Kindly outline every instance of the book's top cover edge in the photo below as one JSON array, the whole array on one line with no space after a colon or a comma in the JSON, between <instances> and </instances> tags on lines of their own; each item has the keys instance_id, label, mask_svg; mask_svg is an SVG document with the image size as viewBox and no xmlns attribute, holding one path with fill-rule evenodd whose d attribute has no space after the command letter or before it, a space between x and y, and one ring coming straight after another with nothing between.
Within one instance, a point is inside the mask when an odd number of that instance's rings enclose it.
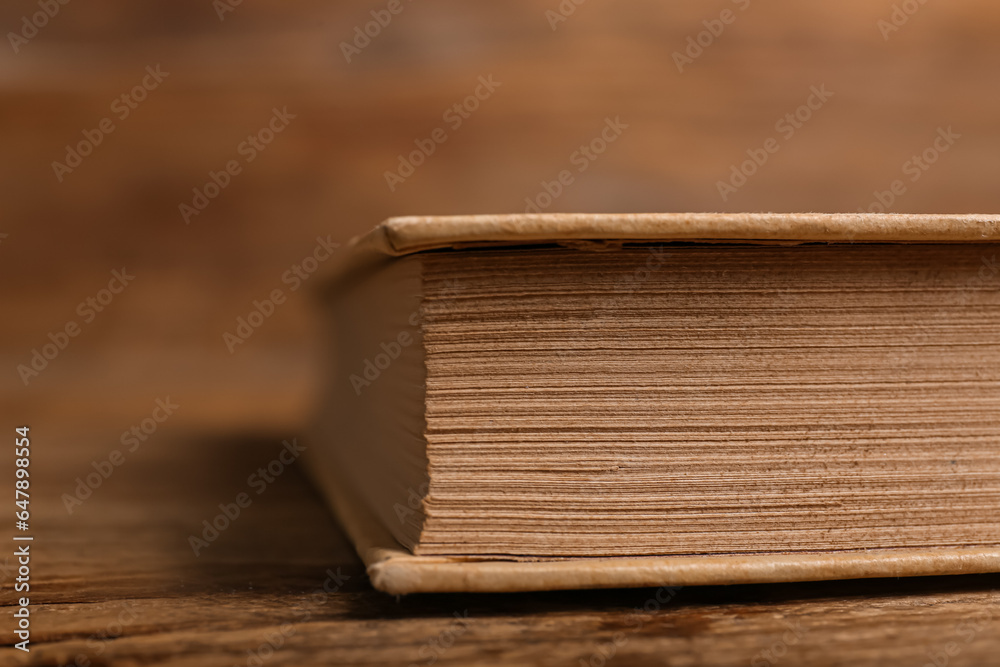
<instances>
[{"instance_id":1,"label":"book's top cover edge","mask_svg":"<svg viewBox=\"0 0 1000 667\"><path fill-rule=\"evenodd\" d=\"M389 218L368 235L378 239L390 254L401 255L432 249L479 244L528 244L583 240L598 241L679 241L866 242L975 242L1000 241L1000 215L851 214L799 213L649 213L645 214L527 214Z\"/></svg>"},{"instance_id":2,"label":"book's top cover edge","mask_svg":"<svg viewBox=\"0 0 1000 667\"><path fill-rule=\"evenodd\" d=\"M589 214L556 213L552 214L512 214L449 216L414 216L389 218L371 231L350 241L342 258L323 282L328 286L359 269L372 267L391 258L432 250L500 245L593 244L612 242L650 242L665 241L760 243L770 244L895 242L906 243L933 242L1000 242L1000 215L992 214L760 213L687 213Z\"/></svg>"}]
</instances>

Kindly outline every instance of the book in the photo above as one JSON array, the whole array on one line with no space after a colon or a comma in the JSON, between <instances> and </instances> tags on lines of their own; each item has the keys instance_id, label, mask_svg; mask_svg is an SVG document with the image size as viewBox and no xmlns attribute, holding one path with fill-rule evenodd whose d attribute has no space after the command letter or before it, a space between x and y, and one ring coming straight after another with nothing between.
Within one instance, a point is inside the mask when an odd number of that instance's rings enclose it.
<instances>
[{"instance_id":1,"label":"book","mask_svg":"<svg viewBox=\"0 0 1000 667\"><path fill-rule=\"evenodd\" d=\"M390 219L351 244L320 292L331 339L325 389L312 428L309 469L365 562L374 587L392 594L746 583L1000 571L1000 216L955 215L707 214L585 215L554 214Z\"/></svg>"}]
</instances>

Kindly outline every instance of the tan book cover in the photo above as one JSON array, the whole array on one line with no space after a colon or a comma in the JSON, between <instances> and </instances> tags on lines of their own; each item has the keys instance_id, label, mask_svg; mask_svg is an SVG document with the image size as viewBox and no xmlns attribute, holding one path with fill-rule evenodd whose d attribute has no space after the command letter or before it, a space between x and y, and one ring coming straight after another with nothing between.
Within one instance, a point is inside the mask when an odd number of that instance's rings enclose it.
<instances>
[{"instance_id":1,"label":"tan book cover","mask_svg":"<svg viewBox=\"0 0 1000 667\"><path fill-rule=\"evenodd\" d=\"M811 539L794 548L777 545L757 553L745 548L726 552L726 530L699 553L643 554L640 546L616 548L621 555L599 556L599 538L581 532L580 542L591 540L596 547L553 546L550 556L541 537L520 551L516 541L485 555L448 541L457 533L429 512L423 525L395 526L392 507L402 523L428 500L427 483L384 492L373 487L428 473L423 394L399 397L390 386L426 385L431 359L417 356L411 369L398 362L398 380L381 380L377 391L368 391L365 379L338 366L331 370L331 388L318 411L309 458L310 470L365 563L375 588L394 594L425 592L497 592L607 587L672 586L930 575L1000 571L1000 545L996 516L986 516L1000 489L1000 422L995 418L996 375L975 371L971 404L942 408L942 424L970 415L978 430L957 435L976 443L975 497L985 504L921 524L920 513L940 510L922 505L900 505L898 515L916 532L881 549L876 539L816 549L824 524L817 523ZM325 285L324 299L340 304L331 316L335 328L346 318L379 320L381 312L424 316L419 273L428 269L405 258L428 255L427 267L444 266L440 257L470 257L469 251L497 251L509 259L550 248L603 254L648 245L709 254L714 246L768 249L773 262L775 248L808 246L870 248L891 263L894 247L923 245L931 254L908 257L909 265L942 257L940 267L958 266L954 247L986 248L1000 240L1000 215L768 214L555 214L409 218L392 218L353 242ZM395 334L399 316L370 324L354 324L333 345L358 350L367 339L397 341L407 347L410 335ZM988 339L989 318L998 314L1000 278L992 278L989 261L983 260L988 281L976 287L977 320L965 334ZM397 437L385 422L404 411L413 412L407 443L399 447L404 464L385 460L385 439ZM892 483L893 477L882 477L883 462L859 461L864 472L858 483ZM438 472L438 481L431 475L431 491L460 483L463 477ZM914 430L903 451L923 452L920 431ZM657 533L637 519L635 533L657 544ZM982 362L991 362L995 341L987 340L977 350ZM954 521L956 538L943 540L944 530L929 524ZM948 396L949 386L938 378L935 401ZM370 407L355 407L353 400L367 390ZM889 406L903 394L876 395ZM927 282L927 291L943 291L943 283ZM927 269L932 282L948 271ZM931 469L898 468L911 476ZM979 258L961 270L972 276ZM920 370L941 375L946 365ZM426 538L435 534L433 521L439 521L438 542ZM707 535L708 528L692 528L690 535ZM374 497L397 498L381 507ZM875 497L891 503L891 490ZM383 481L377 472L382 464L388 469ZM631 534L623 527L621 541L628 542ZM436 447L458 446L445 439ZM847 502L837 497L830 508ZM849 525L849 513L837 520Z\"/></svg>"}]
</instances>

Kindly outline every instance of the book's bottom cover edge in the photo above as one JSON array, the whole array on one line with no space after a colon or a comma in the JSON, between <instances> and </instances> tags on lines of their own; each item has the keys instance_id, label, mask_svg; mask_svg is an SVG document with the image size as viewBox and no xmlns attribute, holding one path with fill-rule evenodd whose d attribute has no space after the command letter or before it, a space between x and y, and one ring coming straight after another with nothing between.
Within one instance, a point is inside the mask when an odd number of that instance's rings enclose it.
<instances>
[{"instance_id":1,"label":"book's bottom cover edge","mask_svg":"<svg viewBox=\"0 0 1000 667\"><path fill-rule=\"evenodd\" d=\"M356 542L374 588L392 594L466 592L519 592L597 588L668 587L817 581L826 580L966 574L1000 572L1000 549L940 548L917 550L896 549L861 552L735 556L696 555L688 556L589 558L550 561L467 561L437 557L416 556L397 548L375 547L363 548Z\"/></svg>"},{"instance_id":2,"label":"book's bottom cover edge","mask_svg":"<svg viewBox=\"0 0 1000 667\"><path fill-rule=\"evenodd\" d=\"M309 471L363 561L372 584L378 590L395 595L419 593L494 592L523 592L555 590L770 583L915 576L946 575L1000 572L1000 547L948 547L807 553L622 557L519 561L488 560L435 556L417 556L404 549L351 491L322 457L306 456Z\"/></svg>"}]
</instances>

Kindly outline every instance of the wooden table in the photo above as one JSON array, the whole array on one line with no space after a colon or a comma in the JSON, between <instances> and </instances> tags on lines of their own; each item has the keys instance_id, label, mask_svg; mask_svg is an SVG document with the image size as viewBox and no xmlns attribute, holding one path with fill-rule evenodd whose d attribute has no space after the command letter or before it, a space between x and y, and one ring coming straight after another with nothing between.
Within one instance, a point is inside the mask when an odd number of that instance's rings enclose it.
<instances>
[{"instance_id":1,"label":"wooden table","mask_svg":"<svg viewBox=\"0 0 1000 667\"><path fill-rule=\"evenodd\" d=\"M90 435L52 432L40 424L33 428L33 479L32 643L30 655L8 647L0 648L0 665L343 665L647 665L926 665L992 665L1000 655L1000 575L751 586L561 592L505 595L424 595L398 599L372 590L359 562L298 464L291 465L258 495L247 478L276 457L289 433L262 436L175 432L168 421L134 452L123 451L124 461L70 514L60 498L98 468L120 444L105 428ZM243 491L253 500L196 556L188 540ZM12 618L7 612L2 622L6 644Z\"/></svg>"}]
</instances>

